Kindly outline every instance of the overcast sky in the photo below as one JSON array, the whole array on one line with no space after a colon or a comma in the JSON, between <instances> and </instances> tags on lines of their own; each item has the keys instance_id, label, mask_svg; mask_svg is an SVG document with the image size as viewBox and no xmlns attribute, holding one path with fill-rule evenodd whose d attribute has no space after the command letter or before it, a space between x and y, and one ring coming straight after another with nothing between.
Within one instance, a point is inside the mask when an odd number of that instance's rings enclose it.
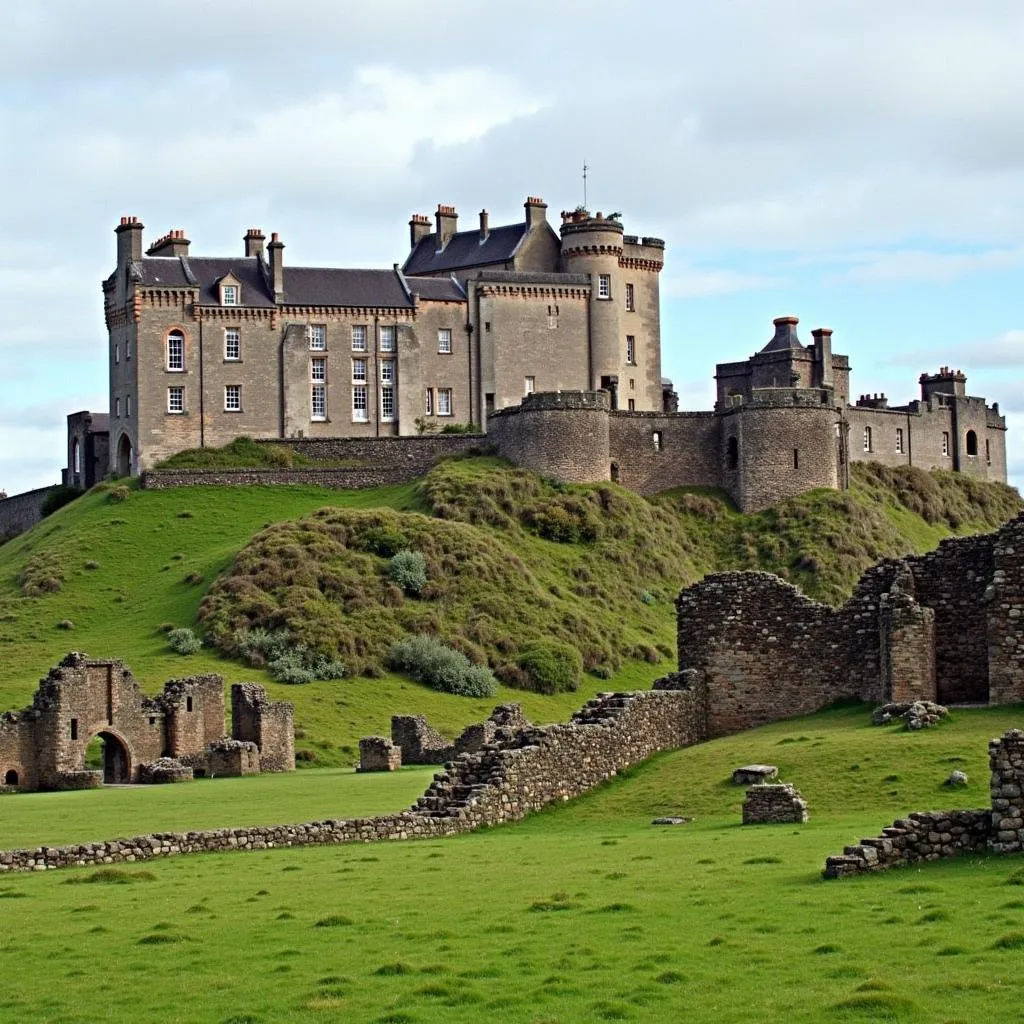
<instances>
[{"instance_id":1,"label":"overcast sky","mask_svg":"<svg viewBox=\"0 0 1024 1024\"><path fill-rule=\"evenodd\" d=\"M813 326L833 326L835 350L851 356L854 393L885 391L894 405L916 397L918 373L949 363L968 372L968 391L997 401L1009 415L1011 475L1024 483L1024 318L1019 299L1024 268L1024 5L1018 0L694 0L623 3L521 0L511 5L335 0L183 0L161 5L115 0L23 0L5 5L0 48L0 487L11 493L56 481L65 459L65 416L78 408L106 411L106 365L100 282L114 267L116 222L127 213L143 219L148 243L171 228L185 228L197 254L240 254L246 227L279 231L293 265L389 266L407 255L409 215L452 203L470 225L485 206L493 224L520 219L525 195L542 195L553 216L582 202L581 164L588 162L590 210L621 211L627 232L666 238L663 296L663 366L688 408L710 408L714 363L744 358L768 342L773 316L796 314L805 343Z\"/></svg>"}]
</instances>

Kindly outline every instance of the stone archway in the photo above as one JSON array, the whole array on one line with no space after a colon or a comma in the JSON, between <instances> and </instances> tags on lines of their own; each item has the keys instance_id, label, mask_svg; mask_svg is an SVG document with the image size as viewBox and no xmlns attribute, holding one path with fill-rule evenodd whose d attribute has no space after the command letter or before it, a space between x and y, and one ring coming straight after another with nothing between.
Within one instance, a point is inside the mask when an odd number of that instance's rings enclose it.
<instances>
[{"instance_id":1,"label":"stone archway","mask_svg":"<svg viewBox=\"0 0 1024 1024\"><path fill-rule=\"evenodd\" d=\"M19 786L19 775L17 771L13 769L9 769L4 775L4 786Z\"/></svg>"},{"instance_id":2,"label":"stone archway","mask_svg":"<svg viewBox=\"0 0 1024 1024\"><path fill-rule=\"evenodd\" d=\"M101 763L103 776L103 783L107 785L128 784L132 782L132 759L127 745L123 739L111 732L103 730L97 733L91 740L90 744L98 740L102 743Z\"/></svg>"},{"instance_id":3,"label":"stone archway","mask_svg":"<svg viewBox=\"0 0 1024 1024\"><path fill-rule=\"evenodd\" d=\"M117 472L119 476L131 476L133 471L134 455L131 442L127 434L122 434L119 439L117 451Z\"/></svg>"}]
</instances>

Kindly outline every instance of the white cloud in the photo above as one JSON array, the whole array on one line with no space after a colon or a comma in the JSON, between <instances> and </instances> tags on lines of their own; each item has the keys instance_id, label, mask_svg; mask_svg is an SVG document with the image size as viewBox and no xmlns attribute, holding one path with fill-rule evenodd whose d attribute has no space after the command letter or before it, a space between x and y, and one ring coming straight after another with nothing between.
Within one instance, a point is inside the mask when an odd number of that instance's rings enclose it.
<instances>
[{"instance_id":1,"label":"white cloud","mask_svg":"<svg viewBox=\"0 0 1024 1024\"><path fill-rule=\"evenodd\" d=\"M783 283L781 278L742 272L725 268L706 268L691 267L680 269L675 269L662 281L662 296L677 298L696 298L713 297L733 293L759 290L777 287Z\"/></svg>"},{"instance_id":2,"label":"white cloud","mask_svg":"<svg viewBox=\"0 0 1024 1024\"><path fill-rule=\"evenodd\" d=\"M1002 248L971 252L941 252L918 249L903 249L887 252L859 253L837 258L837 262L848 262L851 267L841 276L850 281L864 283L910 281L948 282L968 275L1024 267L1024 248Z\"/></svg>"}]
</instances>

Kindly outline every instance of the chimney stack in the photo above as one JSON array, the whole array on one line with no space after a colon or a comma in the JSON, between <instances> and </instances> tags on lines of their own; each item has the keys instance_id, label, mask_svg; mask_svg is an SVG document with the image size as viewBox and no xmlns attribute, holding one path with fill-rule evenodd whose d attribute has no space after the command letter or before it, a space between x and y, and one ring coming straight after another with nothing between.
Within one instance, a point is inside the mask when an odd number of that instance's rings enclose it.
<instances>
[{"instance_id":1,"label":"chimney stack","mask_svg":"<svg viewBox=\"0 0 1024 1024\"><path fill-rule=\"evenodd\" d=\"M269 255L270 275L275 302L279 304L284 301L283 256L284 243L280 242L278 232L272 232L271 241L267 247Z\"/></svg>"},{"instance_id":2,"label":"chimney stack","mask_svg":"<svg viewBox=\"0 0 1024 1024\"><path fill-rule=\"evenodd\" d=\"M244 237L244 252L246 257L257 257L263 255L264 249L265 236L259 228L250 228L246 233Z\"/></svg>"},{"instance_id":3,"label":"chimney stack","mask_svg":"<svg viewBox=\"0 0 1024 1024\"><path fill-rule=\"evenodd\" d=\"M539 197L527 197L524 205L526 226L528 231L536 227L546 223L546 214L547 204Z\"/></svg>"},{"instance_id":4,"label":"chimney stack","mask_svg":"<svg viewBox=\"0 0 1024 1024\"><path fill-rule=\"evenodd\" d=\"M136 262L142 258L142 242L144 226L135 216L121 216L119 225L115 230L117 237L117 259L119 268L123 267L132 262Z\"/></svg>"},{"instance_id":5,"label":"chimney stack","mask_svg":"<svg viewBox=\"0 0 1024 1024\"><path fill-rule=\"evenodd\" d=\"M817 372L818 386L825 388L834 388L831 341L833 332L832 328L816 328L812 332L814 351L814 362Z\"/></svg>"},{"instance_id":6,"label":"chimney stack","mask_svg":"<svg viewBox=\"0 0 1024 1024\"><path fill-rule=\"evenodd\" d=\"M435 215L436 221L437 247L439 251L443 249L452 236L456 233L458 216L454 207L439 204Z\"/></svg>"},{"instance_id":7,"label":"chimney stack","mask_svg":"<svg viewBox=\"0 0 1024 1024\"><path fill-rule=\"evenodd\" d=\"M415 249L421 239L430 234L430 219L426 215L420 214L413 214L409 222L410 234L410 249Z\"/></svg>"},{"instance_id":8,"label":"chimney stack","mask_svg":"<svg viewBox=\"0 0 1024 1024\"><path fill-rule=\"evenodd\" d=\"M186 238L184 230L178 229L172 229L152 244L146 252L146 256L179 257L188 255L190 241Z\"/></svg>"},{"instance_id":9,"label":"chimney stack","mask_svg":"<svg viewBox=\"0 0 1024 1024\"><path fill-rule=\"evenodd\" d=\"M480 221L480 241L482 242L487 239L489 232L489 217L487 209L481 210L479 215Z\"/></svg>"}]
</instances>

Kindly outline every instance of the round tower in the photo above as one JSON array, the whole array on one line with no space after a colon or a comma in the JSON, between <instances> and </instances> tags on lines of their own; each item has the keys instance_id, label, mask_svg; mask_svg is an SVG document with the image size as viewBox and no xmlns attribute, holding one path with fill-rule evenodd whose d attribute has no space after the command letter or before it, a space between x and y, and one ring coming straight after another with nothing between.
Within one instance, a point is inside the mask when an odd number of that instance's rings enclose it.
<instances>
[{"instance_id":1,"label":"round tower","mask_svg":"<svg viewBox=\"0 0 1024 1024\"><path fill-rule=\"evenodd\" d=\"M561 229L561 250L563 269L567 273L588 275L591 284L590 313L590 359L591 387L609 390L617 407L625 407L622 386L623 371L627 357L622 321L626 298L619 270L623 249L623 226L618 220L606 218L600 213L592 217L585 210L564 214Z\"/></svg>"}]
</instances>

